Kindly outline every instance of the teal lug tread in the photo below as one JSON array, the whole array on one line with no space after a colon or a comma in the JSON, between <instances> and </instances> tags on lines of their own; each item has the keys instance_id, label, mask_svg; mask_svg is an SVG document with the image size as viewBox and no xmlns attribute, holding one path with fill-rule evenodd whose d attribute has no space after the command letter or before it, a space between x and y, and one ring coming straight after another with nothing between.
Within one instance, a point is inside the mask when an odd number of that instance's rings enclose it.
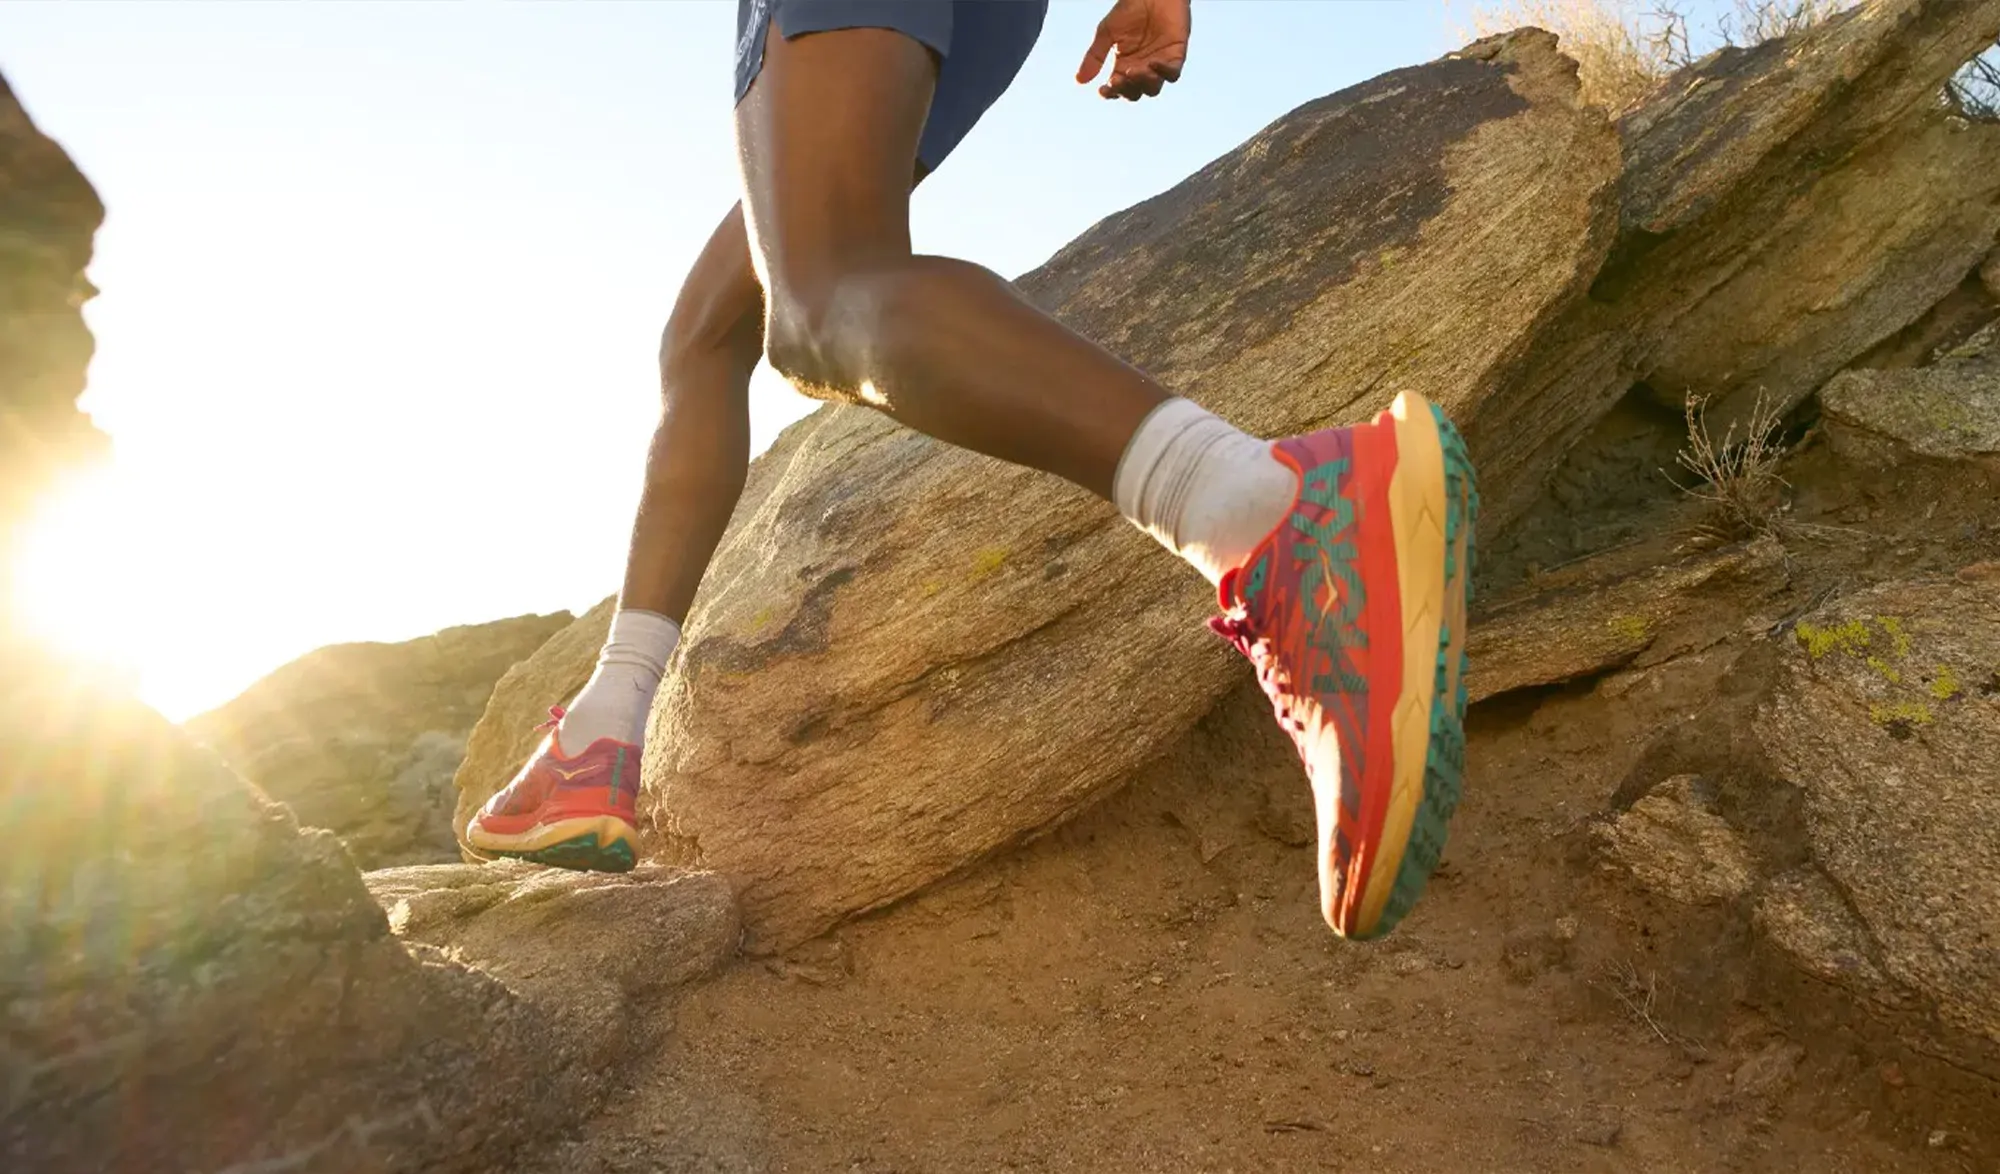
<instances>
[{"instance_id":1,"label":"teal lug tread","mask_svg":"<svg viewBox=\"0 0 2000 1174\"><path fill-rule=\"evenodd\" d=\"M524 852L501 851L494 854L559 868L583 871L626 872L635 868L636 860L631 844L620 838L605 846L599 846L597 834L593 832L536 850Z\"/></svg>"}]
</instances>

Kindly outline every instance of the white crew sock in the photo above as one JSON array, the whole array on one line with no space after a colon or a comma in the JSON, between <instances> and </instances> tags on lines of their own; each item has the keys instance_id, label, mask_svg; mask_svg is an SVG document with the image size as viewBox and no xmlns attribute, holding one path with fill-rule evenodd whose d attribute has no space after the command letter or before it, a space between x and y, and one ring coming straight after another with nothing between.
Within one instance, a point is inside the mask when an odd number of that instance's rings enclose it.
<instances>
[{"instance_id":1,"label":"white crew sock","mask_svg":"<svg viewBox=\"0 0 2000 1174\"><path fill-rule=\"evenodd\" d=\"M1146 416L1128 444L1114 477L1114 501L1123 515L1197 568L1212 583L1218 583L1223 573L1241 563L1293 505L1298 490L1298 477L1272 453L1270 444L1246 434L1187 399L1172 398Z\"/></svg>"},{"instance_id":2,"label":"white crew sock","mask_svg":"<svg viewBox=\"0 0 2000 1174\"><path fill-rule=\"evenodd\" d=\"M574 758L601 737L634 744L641 742L653 698L664 675L666 664L680 638L680 626L671 619L656 612L621 608L615 612L594 673L567 710L556 731L561 753Z\"/></svg>"}]
</instances>

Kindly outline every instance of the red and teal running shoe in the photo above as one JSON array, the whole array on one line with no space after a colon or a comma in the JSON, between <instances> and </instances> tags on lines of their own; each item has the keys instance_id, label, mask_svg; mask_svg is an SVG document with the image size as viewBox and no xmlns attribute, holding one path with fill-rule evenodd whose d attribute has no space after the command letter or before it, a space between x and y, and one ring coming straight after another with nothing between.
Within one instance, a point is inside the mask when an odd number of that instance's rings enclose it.
<instances>
[{"instance_id":1,"label":"red and teal running shoe","mask_svg":"<svg viewBox=\"0 0 2000 1174\"><path fill-rule=\"evenodd\" d=\"M636 803L641 755L639 746L601 737L574 758L563 758L554 729L564 715L562 707L551 707L551 720L538 729L550 731L537 751L507 787L492 797L469 822L464 840L479 855L513 857L562 868L614 872L630 871L636 863Z\"/></svg>"},{"instance_id":2,"label":"red and teal running shoe","mask_svg":"<svg viewBox=\"0 0 2000 1174\"><path fill-rule=\"evenodd\" d=\"M1296 742L1312 787L1317 815L1322 913L1341 936L1366 940L1387 934L1415 904L1438 861L1460 793L1464 754L1465 638L1477 498L1472 469L1457 431L1441 412L1417 395L1403 394L1371 423L1329 429L1277 442L1273 452L1299 476L1300 489L1290 514L1218 586L1223 615L1210 624L1249 657L1282 725Z\"/></svg>"}]
</instances>

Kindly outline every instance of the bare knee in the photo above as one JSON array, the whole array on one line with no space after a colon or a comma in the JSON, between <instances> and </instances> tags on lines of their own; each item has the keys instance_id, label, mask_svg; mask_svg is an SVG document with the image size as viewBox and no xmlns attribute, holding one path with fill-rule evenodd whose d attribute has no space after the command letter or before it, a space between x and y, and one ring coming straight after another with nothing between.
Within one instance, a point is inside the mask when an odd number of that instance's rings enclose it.
<instances>
[{"instance_id":1,"label":"bare knee","mask_svg":"<svg viewBox=\"0 0 2000 1174\"><path fill-rule=\"evenodd\" d=\"M740 377L747 379L763 352L763 307L762 293L753 284L748 290L684 291L662 332L659 355L663 391L670 394L690 377L711 379L717 368L733 372L740 367Z\"/></svg>"},{"instance_id":2,"label":"bare knee","mask_svg":"<svg viewBox=\"0 0 2000 1174\"><path fill-rule=\"evenodd\" d=\"M746 233L739 207L726 216L693 264L662 334L659 357L664 391L671 398L681 386L746 381L763 352L764 295L750 261Z\"/></svg>"},{"instance_id":3,"label":"bare knee","mask_svg":"<svg viewBox=\"0 0 2000 1174\"><path fill-rule=\"evenodd\" d=\"M897 333L910 297L915 293L909 267L892 265L853 270L826 280L777 284L766 325L765 354L774 369L803 393L818 398L850 402L868 401L867 384L880 377L897 352Z\"/></svg>"}]
</instances>

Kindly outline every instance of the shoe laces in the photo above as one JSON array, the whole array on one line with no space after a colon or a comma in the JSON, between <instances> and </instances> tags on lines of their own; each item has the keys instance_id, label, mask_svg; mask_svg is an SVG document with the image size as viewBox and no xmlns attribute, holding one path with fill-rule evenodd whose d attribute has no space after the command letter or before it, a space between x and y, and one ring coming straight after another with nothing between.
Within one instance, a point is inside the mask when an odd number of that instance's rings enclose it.
<instances>
[{"instance_id":1,"label":"shoe laces","mask_svg":"<svg viewBox=\"0 0 2000 1174\"><path fill-rule=\"evenodd\" d=\"M552 705L549 709L550 718L536 727L535 732L547 732L555 729L566 715L566 709L560 705Z\"/></svg>"},{"instance_id":2,"label":"shoe laces","mask_svg":"<svg viewBox=\"0 0 2000 1174\"><path fill-rule=\"evenodd\" d=\"M1293 714L1289 674L1285 672L1271 641L1255 631L1247 615L1238 611L1210 618L1209 627L1240 651L1254 666L1258 683L1270 700L1278 725L1296 738L1305 734L1305 722Z\"/></svg>"}]
</instances>

